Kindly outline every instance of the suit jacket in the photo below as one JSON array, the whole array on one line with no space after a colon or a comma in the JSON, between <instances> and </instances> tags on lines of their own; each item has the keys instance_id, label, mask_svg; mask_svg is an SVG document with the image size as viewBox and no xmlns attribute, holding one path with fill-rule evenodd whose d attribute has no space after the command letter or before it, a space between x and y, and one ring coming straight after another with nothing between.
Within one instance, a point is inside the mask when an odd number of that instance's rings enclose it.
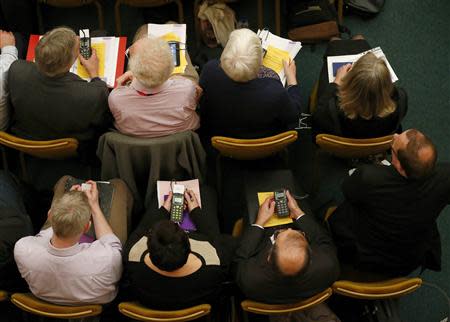
<instances>
[{"instance_id":1,"label":"suit jacket","mask_svg":"<svg viewBox=\"0 0 450 322\"><path fill-rule=\"evenodd\" d=\"M346 199L330 218L330 223L339 251L339 255L341 259L354 265L357 269L382 273L395 276L408 274L419 266L436 270L440 270L441 245L436 220L442 210L450 201L450 167L448 163L437 165L433 174L425 180L419 181L410 180L401 176L393 166L375 165L365 165L359 168L343 182L343 192Z\"/></svg>"},{"instance_id":2,"label":"suit jacket","mask_svg":"<svg viewBox=\"0 0 450 322\"><path fill-rule=\"evenodd\" d=\"M36 140L45 140L69 137L77 138L80 142L80 148L95 152L97 140L101 133L105 132L112 121L108 106L108 90L106 84L98 78L88 83L76 75L69 72L59 77L47 77L39 72L34 63L20 60L11 65L8 76L8 83L10 90L10 102L12 106L12 117L11 132L21 137Z\"/></svg>"},{"instance_id":3,"label":"suit jacket","mask_svg":"<svg viewBox=\"0 0 450 322\"><path fill-rule=\"evenodd\" d=\"M236 270L236 281L245 295L253 300L274 304L292 303L319 293L331 285L337 278L339 274L339 266L334 245L327 231L317 223L312 215L304 215L292 224L294 228L304 231L311 248L311 258L308 268L303 274L293 277L283 277L271 267L267 260L269 252L272 246L270 239L274 229L264 229L254 226L248 227L242 239L235 258Z\"/></svg>"}]
</instances>

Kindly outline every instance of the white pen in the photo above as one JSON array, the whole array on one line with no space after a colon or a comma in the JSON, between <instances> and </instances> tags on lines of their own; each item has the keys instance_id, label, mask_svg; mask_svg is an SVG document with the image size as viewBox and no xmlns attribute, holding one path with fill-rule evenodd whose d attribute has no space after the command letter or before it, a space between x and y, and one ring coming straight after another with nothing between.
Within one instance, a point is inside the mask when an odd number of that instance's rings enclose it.
<instances>
[{"instance_id":1,"label":"white pen","mask_svg":"<svg viewBox=\"0 0 450 322\"><path fill-rule=\"evenodd\" d=\"M97 183L110 184L110 182L108 181L94 181Z\"/></svg>"}]
</instances>

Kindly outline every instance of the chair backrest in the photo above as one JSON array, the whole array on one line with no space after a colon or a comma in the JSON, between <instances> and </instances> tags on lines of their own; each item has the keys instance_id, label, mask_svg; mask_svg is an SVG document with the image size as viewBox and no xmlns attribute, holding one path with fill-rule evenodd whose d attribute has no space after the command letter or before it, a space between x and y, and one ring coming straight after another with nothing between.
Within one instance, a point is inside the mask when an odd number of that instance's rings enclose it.
<instances>
[{"instance_id":1,"label":"chair backrest","mask_svg":"<svg viewBox=\"0 0 450 322\"><path fill-rule=\"evenodd\" d=\"M14 293L11 297L11 302L22 310L36 315L53 318L66 319L78 319L100 315L103 306L99 305L65 306L53 304L39 299L30 293Z\"/></svg>"},{"instance_id":2,"label":"chair backrest","mask_svg":"<svg viewBox=\"0 0 450 322\"><path fill-rule=\"evenodd\" d=\"M124 315L133 319L141 321L175 322L191 321L210 314L211 310L211 306L208 304L202 304L191 307L185 309L168 311L163 311L150 309L142 305L137 302L123 302L119 304L119 311Z\"/></svg>"},{"instance_id":3,"label":"chair backrest","mask_svg":"<svg viewBox=\"0 0 450 322\"><path fill-rule=\"evenodd\" d=\"M62 8L72 8L79 7L92 4L96 6L97 10L98 20L98 27L100 30L104 30L104 20L103 9L102 5L99 0L37 0L37 14L38 16L40 33L43 33L44 31L43 19L40 4L43 4L55 7Z\"/></svg>"},{"instance_id":4,"label":"chair backrest","mask_svg":"<svg viewBox=\"0 0 450 322\"><path fill-rule=\"evenodd\" d=\"M121 28L121 22L120 5L126 5L134 7L156 7L166 5L170 3L176 3L178 8L178 23L183 23L184 20L183 5L181 0L116 0L115 5L115 10L116 32L116 36L120 36L122 31Z\"/></svg>"},{"instance_id":5,"label":"chair backrest","mask_svg":"<svg viewBox=\"0 0 450 322\"><path fill-rule=\"evenodd\" d=\"M218 150L221 155L239 160L254 160L266 158L279 152L293 142L297 140L298 135L296 131L293 130L285 132L269 137L254 139L238 139L220 136L215 136L211 138L212 146Z\"/></svg>"},{"instance_id":6,"label":"chair backrest","mask_svg":"<svg viewBox=\"0 0 450 322\"><path fill-rule=\"evenodd\" d=\"M8 297L8 295L6 291L0 290L0 301L3 301L7 299Z\"/></svg>"},{"instance_id":7,"label":"chair backrest","mask_svg":"<svg viewBox=\"0 0 450 322\"><path fill-rule=\"evenodd\" d=\"M419 288L422 283L422 279L417 277L412 278L400 277L402 278L397 278L374 282L356 282L345 280L336 281L332 286L333 292L345 296L360 299L366 299L371 300L393 298L397 298L412 292Z\"/></svg>"},{"instance_id":8,"label":"chair backrest","mask_svg":"<svg viewBox=\"0 0 450 322\"><path fill-rule=\"evenodd\" d=\"M296 303L288 304L268 304L254 301L250 300L245 300L241 302L241 306L243 310L249 312L257 314L266 315L273 315L284 314L292 312L301 311L310 308L323 302L329 298L332 294L332 288L328 288L323 291L309 298L303 300Z\"/></svg>"},{"instance_id":9,"label":"chair backrest","mask_svg":"<svg viewBox=\"0 0 450 322\"><path fill-rule=\"evenodd\" d=\"M54 159L56 160L65 159L77 156L78 140L74 138L65 138L53 140L41 141L29 140L20 138L6 132L0 131L0 144L22 152L26 154L45 159Z\"/></svg>"},{"instance_id":10,"label":"chair backrest","mask_svg":"<svg viewBox=\"0 0 450 322\"><path fill-rule=\"evenodd\" d=\"M361 139L346 138L328 134L320 134L316 136L316 143L321 149L334 155L340 158L362 158L377 154L384 153L390 149L393 135L386 136L377 138Z\"/></svg>"}]
</instances>

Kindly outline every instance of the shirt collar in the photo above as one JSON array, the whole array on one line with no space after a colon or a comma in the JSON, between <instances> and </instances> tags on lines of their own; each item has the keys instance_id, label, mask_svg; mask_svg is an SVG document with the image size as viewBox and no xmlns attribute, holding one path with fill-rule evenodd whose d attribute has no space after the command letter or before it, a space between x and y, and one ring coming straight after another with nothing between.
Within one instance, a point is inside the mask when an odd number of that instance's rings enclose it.
<instances>
[{"instance_id":1,"label":"shirt collar","mask_svg":"<svg viewBox=\"0 0 450 322\"><path fill-rule=\"evenodd\" d=\"M55 256L64 257L72 256L78 254L82 249L81 245L78 243L70 247L66 248L58 248L54 247L51 243L51 238L48 242L47 248L49 253Z\"/></svg>"},{"instance_id":2,"label":"shirt collar","mask_svg":"<svg viewBox=\"0 0 450 322\"><path fill-rule=\"evenodd\" d=\"M169 86L169 80L158 86L151 88L146 87L135 78L134 78L130 86L135 90L142 95L153 95L158 93L162 91Z\"/></svg>"}]
</instances>

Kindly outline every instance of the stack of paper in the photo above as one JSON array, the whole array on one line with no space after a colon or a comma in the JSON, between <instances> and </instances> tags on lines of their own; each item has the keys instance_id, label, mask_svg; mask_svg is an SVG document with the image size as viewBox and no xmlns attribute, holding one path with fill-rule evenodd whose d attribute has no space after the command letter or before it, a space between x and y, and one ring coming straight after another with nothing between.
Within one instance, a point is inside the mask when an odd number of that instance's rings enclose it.
<instances>
[{"instance_id":1,"label":"stack of paper","mask_svg":"<svg viewBox=\"0 0 450 322\"><path fill-rule=\"evenodd\" d=\"M148 35L162 38L168 42L176 42L180 43L180 65L174 68L173 74L184 73L185 69L187 65L186 54L186 24L148 24Z\"/></svg>"},{"instance_id":2,"label":"stack of paper","mask_svg":"<svg viewBox=\"0 0 450 322\"><path fill-rule=\"evenodd\" d=\"M91 47L96 50L97 56L99 60L99 78L100 78L107 83L108 87L114 87L116 76L116 72L118 56L119 42L120 38L116 37L92 37L91 40ZM70 70L71 72L76 74L84 79L89 80L89 75L85 68L81 64L78 58L73 65Z\"/></svg>"},{"instance_id":3,"label":"stack of paper","mask_svg":"<svg viewBox=\"0 0 450 322\"><path fill-rule=\"evenodd\" d=\"M289 216L287 217L279 217L277 213L275 212L271 217L264 225L264 227L270 227L282 225L289 224L293 222L291 218ZM274 197L274 192L258 192L258 202L260 206L261 206L268 197Z\"/></svg>"},{"instance_id":4,"label":"stack of paper","mask_svg":"<svg viewBox=\"0 0 450 322\"><path fill-rule=\"evenodd\" d=\"M352 64L357 61L360 57L369 52L372 52L376 57L381 58L385 61L387 66L390 73L392 82L397 82L398 78L392 68L385 55L379 46L370 50L354 55L329 56L327 59L328 74L329 82L334 82L336 75L337 70L342 66L348 64Z\"/></svg>"},{"instance_id":5,"label":"stack of paper","mask_svg":"<svg viewBox=\"0 0 450 322\"><path fill-rule=\"evenodd\" d=\"M257 35L261 40L261 44L264 52L263 65L275 71L279 76L283 84L287 83L286 82L286 78L283 67L283 60L288 61L292 59L293 60L301 48L301 42L293 41L277 36L273 34L267 29L262 30L258 30Z\"/></svg>"}]
</instances>

